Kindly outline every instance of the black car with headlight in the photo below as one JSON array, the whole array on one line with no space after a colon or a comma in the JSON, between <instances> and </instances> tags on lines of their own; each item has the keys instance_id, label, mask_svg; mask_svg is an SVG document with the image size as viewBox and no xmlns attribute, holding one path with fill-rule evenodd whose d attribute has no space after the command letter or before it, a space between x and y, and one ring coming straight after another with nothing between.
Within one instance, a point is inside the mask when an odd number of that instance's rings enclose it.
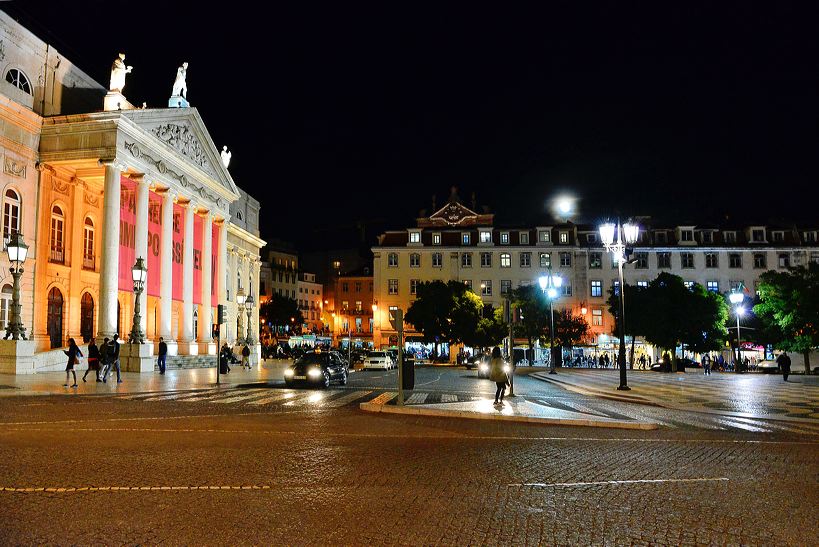
<instances>
[{"instance_id":1,"label":"black car with headlight","mask_svg":"<svg viewBox=\"0 0 819 547\"><path fill-rule=\"evenodd\" d=\"M328 387L332 381L337 381L342 385L346 385L349 371L346 363L334 352L308 352L297 359L294 364L286 368L284 372L285 385L289 386L297 384L308 384Z\"/></svg>"}]
</instances>

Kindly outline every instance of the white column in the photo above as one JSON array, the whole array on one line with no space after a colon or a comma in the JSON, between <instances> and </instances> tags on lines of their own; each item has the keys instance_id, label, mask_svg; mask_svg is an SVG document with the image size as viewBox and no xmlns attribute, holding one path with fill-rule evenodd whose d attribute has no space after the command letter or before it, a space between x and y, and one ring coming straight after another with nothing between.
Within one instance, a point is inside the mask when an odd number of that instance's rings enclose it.
<instances>
[{"instance_id":1,"label":"white column","mask_svg":"<svg viewBox=\"0 0 819 547\"><path fill-rule=\"evenodd\" d=\"M226 304L227 278L227 232L228 220L224 219L220 227L219 238L219 246L218 285L218 296L220 304Z\"/></svg>"},{"instance_id":2,"label":"white column","mask_svg":"<svg viewBox=\"0 0 819 547\"><path fill-rule=\"evenodd\" d=\"M190 347L194 347L190 343L194 340L193 325L193 272L194 268L193 259L193 240L194 210L195 206L192 202L188 202L185 214L184 242L183 257L183 292L182 315L183 324L181 331L181 337L186 347L180 348L180 352L184 354L190 353Z\"/></svg>"},{"instance_id":3,"label":"white column","mask_svg":"<svg viewBox=\"0 0 819 547\"><path fill-rule=\"evenodd\" d=\"M213 343L212 336L212 294L211 290L212 278L212 214L208 211L203 220L203 243L201 264L202 270L202 292L201 301L202 303L199 318L199 331L200 353L208 353L209 348Z\"/></svg>"},{"instance_id":4,"label":"white column","mask_svg":"<svg viewBox=\"0 0 819 547\"><path fill-rule=\"evenodd\" d=\"M159 333L166 343L172 343L172 306L173 284L173 265L172 261L173 249L173 221L174 195L168 190L163 194L162 213L162 230L160 256L161 263L160 268L161 273L160 294L160 326Z\"/></svg>"},{"instance_id":5,"label":"white column","mask_svg":"<svg viewBox=\"0 0 819 547\"><path fill-rule=\"evenodd\" d=\"M136 184L136 214L135 237L135 258L142 257L147 268L148 252L148 220L149 190L148 183L143 176L132 178ZM140 296L140 306L141 314L140 327L143 333L147 336L147 317L148 313L147 304L147 285Z\"/></svg>"},{"instance_id":6,"label":"white column","mask_svg":"<svg viewBox=\"0 0 819 547\"><path fill-rule=\"evenodd\" d=\"M100 256L99 299L99 307L97 327L97 338L110 337L115 333L117 325L117 307L119 264L120 214L120 200L121 190L120 183L121 167L119 163L110 162L105 164L103 207L102 240Z\"/></svg>"}]
</instances>

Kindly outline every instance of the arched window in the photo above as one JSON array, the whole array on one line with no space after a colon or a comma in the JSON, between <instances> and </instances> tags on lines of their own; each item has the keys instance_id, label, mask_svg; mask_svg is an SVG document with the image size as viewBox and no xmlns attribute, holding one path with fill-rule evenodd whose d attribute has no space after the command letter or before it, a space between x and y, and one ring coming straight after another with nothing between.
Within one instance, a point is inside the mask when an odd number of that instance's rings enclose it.
<instances>
[{"instance_id":1,"label":"arched window","mask_svg":"<svg viewBox=\"0 0 819 547\"><path fill-rule=\"evenodd\" d=\"M2 228L3 232L4 248L12 233L20 231L20 219L21 201L16 191L12 189L7 189L4 196L3 213L3 221Z\"/></svg>"},{"instance_id":2,"label":"arched window","mask_svg":"<svg viewBox=\"0 0 819 547\"><path fill-rule=\"evenodd\" d=\"M15 68L13 68L8 70L5 77L6 81L30 95L33 95L31 85L29 79L23 72Z\"/></svg>"},{"instance_id":3,"label":"arched window","mask_svg":"<svg viewBox=\"0 0 819 547\"><path fill-rule=\"evenodd\" d=\"M243 220L243 216L241 212L242 211L237 211L237 220L241 221Z\"/></svg>"},{"instance_id":4,"label":"arched window","mask_svg":"<svg viewBox=\"0 0 819 547\"><path fill-rule=\"evenodd\" d=\"M11 306L12 295L13 289L11 285L5 284L0 292L0 329L5 329L8 323Z\"/></svg>"},{"instance_id":5,"label":"arched window","mask_svg":"<svg viewBox=\"0 0 819 547\"><path fill-rule=\"evenodd\" d=\"M50 262L64 264L64 217L62 209L58 205L54 205L52 209L51 216L50 249Z\"/></svg>"},{"instance_id":6,"label":"arched window","mask_svg":"<svg viewBox=\"0 0 819 547\"><path fill-rule=\"evenodd\" d=\"M95 255L94 251L95 235L95 229L93 221L90 217L86 217L84 223L83 252L83 269L94 270L95 268Z\"/></svg>"}]
</instances>

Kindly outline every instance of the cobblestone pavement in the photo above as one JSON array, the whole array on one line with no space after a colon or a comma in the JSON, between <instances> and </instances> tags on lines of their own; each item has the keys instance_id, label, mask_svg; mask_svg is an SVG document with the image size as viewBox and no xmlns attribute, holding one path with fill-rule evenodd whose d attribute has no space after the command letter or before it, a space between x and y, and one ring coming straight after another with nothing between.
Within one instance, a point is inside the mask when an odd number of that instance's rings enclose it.
<instances>
[{"instance_id":1,"label":"cobblestone pavement","mask_svg":"<svg viewBox=\"0 0 819 547\"><path fill-rule=\"evenodd\" d=\"M811 544L819 534L815 511L819 498L819 446L813 438L782 430L763 435L751 432L680 428L646 432L556 427L365 414L346 404L321 411L282 404L251 405L242 399L228 402L165 400L150 402L117 396L2 398L0 406L0 544L332 544L439 545L636 544L687 545L710 544Z\"/></svg>"},{"instance_id":2,"label":"cobblestone pavement","mask_svg":"<svg viewBox=\"0 0 819 547\"><path fill-rule=\"evenodd\" d=\"M563 369L557 376L550 376L539 371L532 375L545 381L558 383L569 388L580 388L590 392L616 396L637 397L671 407L742 414L755 417L797 418L819 423L819 377L799 375L792 375L788 382L784 382L781 375L717 373L706 376L700 371L689 370L685 373L669 374L646 371L628 371L628 383L631 390L627 392L614 391L619 384L619 370L604 370Z\"/></svg>"}]
</instances>

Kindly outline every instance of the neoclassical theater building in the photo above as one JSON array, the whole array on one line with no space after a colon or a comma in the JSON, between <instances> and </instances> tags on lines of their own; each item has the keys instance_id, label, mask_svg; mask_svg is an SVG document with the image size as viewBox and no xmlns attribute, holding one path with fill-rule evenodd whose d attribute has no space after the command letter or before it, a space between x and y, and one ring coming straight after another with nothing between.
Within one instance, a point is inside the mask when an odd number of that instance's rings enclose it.
<instances>
[{"instance_id":1,"label":"neoclassical theater building","mask_svg":"<svg viewBox=\"0 0 819 547\"><path fill-rule=\"evenodd\" d=\"M262 241L258 232L259 203L237 187L227 168L229 161L216 147L200 115L183 97L172 97L168 107L133 107L120 90L98 84L53 48L0 11L0 151L2 155L2 232L5 243L12 232L20 232L29 249L21 282L22 319L29 341L14 343L5 340L0 351L0 372L22 373L55 370L64 365L63 348L71 337L80 342L117 333L125 339L132 327L134 293L131 270L138 256L144 258L148 271L145 289L141 296L141 325L150 349L163 336L172 355L216 354L212 330L218 303L227 305L227 323L222 326L222 339L231 343L246 336L247 312L237 306L236 293L257 294ZM11 310L12 282L6 252L0 254L0 327L5 327ZM258 310L253 308L250 335L257 336ZM129 368L153 370L150 358Z\"/></svg>"}]
</instances>

